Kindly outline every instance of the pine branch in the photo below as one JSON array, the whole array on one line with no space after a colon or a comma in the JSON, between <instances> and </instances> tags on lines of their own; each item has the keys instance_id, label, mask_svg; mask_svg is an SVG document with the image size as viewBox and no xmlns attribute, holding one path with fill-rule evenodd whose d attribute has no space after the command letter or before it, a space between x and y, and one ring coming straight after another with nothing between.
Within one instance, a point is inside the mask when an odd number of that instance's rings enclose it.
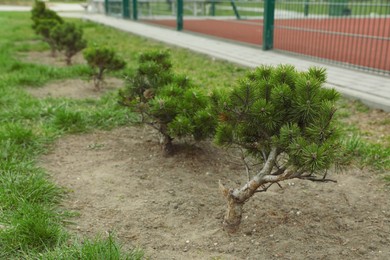
<instances>
[{"instance_id":1,"label":"pine branch","mask_svg":"<svg viewBox=\"0 0 390 260\"><path fill-rule=\"evenodd\" d=\"M273 184L277 184L279 187L279 188L283 189L283 188L280 184L279 182L274 182L272 183L271 183L267 186L262 186L263 188L264 189L256 190L255 193L263 192L266 192Z\"/></svg>"},{"instance_id":2,"label":"pine branch","mask_svg":"<svg viewBox=\"0 0 390 260\"><path fill-rule=\"evenodd\" d=\"M286 170L288 168L284 167L282 167L280 168L274 172L272 173L270 174L274 176L275 176L283 174Z\"/></svg>"},{"instance_id":3,"label":"pine branch","mask_svg":"<svg viewBox=\"0 0 390 260\"><path fill-rule=\"evenodd\" d=\"M307 180L315 182L332 182L337 183L337 181L332 179L324 178L317 178L313 176L303 177L305 176L299 176L301 177L296 177L296 178L304 180Z\"/></svg>"},{"instance_id":4,"label":"pine branch","mask_svg":"<svg viewBox=\"0 0 390 260\"><path fill-rule=\"evenodd\" d=\"M263 189L260 189L259 191L259 189L255 191L255 193L264 192L265 192L275 183L272 183L267 186L263 186Z\"/></svg>"}]
</instances>

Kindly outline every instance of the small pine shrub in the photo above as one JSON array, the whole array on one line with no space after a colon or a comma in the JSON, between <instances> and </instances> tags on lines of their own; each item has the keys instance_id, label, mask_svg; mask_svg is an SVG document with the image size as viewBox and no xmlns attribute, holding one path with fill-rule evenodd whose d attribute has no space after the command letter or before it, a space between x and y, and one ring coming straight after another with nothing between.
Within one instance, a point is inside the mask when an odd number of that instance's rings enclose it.
<instances>
[{"instance_id":1,"label":"small pine shrub","mask_svg":"<svg viewBox=\"0 0 390 260\"><path fill-rule=\"evenodd\" d=\"M53 39L54 43L60 51L64 51L65 56L67 65L71 65L71 60L73 56L82 50L87 46L86 40L83 39L83 32L81 28L72 23L63 23L59 24L52 29L49 36Z\"/></svg>"},{"instance_id":2,"label":"small pine shrub","mask_svg":"<svg viewBox=\"0 0 390 260\"><path fill-rule=\"evenodd\" d=\"M40 35L38 28L39 24L42 20L52 20L57 22L58 23L63 23L63 19L55 12L49 9L47 9L45 3L41 1L37 0L35 0L34 5L31 11L31 18L33 22L33 23L32 27L35 32Z\"/></svg>"},{"instance_id":3,"label":"small pine shrub","mask_svg":"<svg viewBox=\"0 0 390 260\"><path fill-rule=\"evenodd\" d=\"M210 102L210 98L198 87L193 84L187 77L173 74L169 53L166 51L153 51L142 54L139 59L139 66L134 77L130 79L127 88L120 92L120 103L129 107L141 115L141 121L149 125L158 130L161 135L161 142L166 155L172 154L173 149L172 142L174 138L192 137L196 140L202 140L209 136L213 131L215 123Z\"/></svg>"},{"instance_id":4,"label":"small pine shrub","mask_svg":"<svg viewBox=\"0 0 390 260\"><path fill-rule=\"evenodd\" d=\"M238 147L244 150L246 156L251 156L253 163L253 167L246 162L249 180L241 188L227 189L221 183L220 187L228 203L228 209L224 223L227 230L232 231L236 230L241 221L242 209L246 201L257 192L267 190L269 186L284 180L296 178L304 180L317 181L333 181L326 178L328 169L334 163L340 161L340 143L337 123L334 116L336 111L335 103L340 95L333 89L323 88L326 78L325 69L311 68L305 72L299 72L292 66L283 65L275 68L266 66L260 67L239 81L236 87L229 93L221 94L219 121L215 137L217 144L227 147ZM250 177L250 171L254 172L254 176Z\"/></svg>"},{"instance_id":5,"label":"small pine shrub","mask_svg":"<svg viewBox=\"0 0 390 260\"><path fill-rule=\"evenodd\" d=\"M46 43L48 43L51 49L51 56L54 57L56 56L56 51L58 47L55 40L51 37L51 33L52 29L56 27L59 23L57 20L51 19L41 19L37 24L35 29L36 33L40 35Z\"/></svg>"},{"instance_id":6,"label":"small pine shrub","mask_svg":"<svg viewBox=\"0 0 390 260\"><path fill-rule=\"evenodd\" d=\"M93 70L93 77L95 89L98 90L100 89L100 85L103 80L103 76L106 71L117 71L122 69L126 66L126 62L122 59L118 57L114 50L106 47L92 47L84 50L84 57L88 64Z\"/></svg>"}]
</instances>

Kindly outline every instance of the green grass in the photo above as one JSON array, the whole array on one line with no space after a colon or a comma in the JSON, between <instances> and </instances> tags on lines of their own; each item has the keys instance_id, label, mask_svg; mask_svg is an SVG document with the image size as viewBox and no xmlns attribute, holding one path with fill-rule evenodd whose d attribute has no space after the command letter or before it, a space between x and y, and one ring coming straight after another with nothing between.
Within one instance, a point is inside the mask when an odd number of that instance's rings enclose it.
<instances>
[{"instance_id":1,"label":"green grass","mask_svg":"<svg viewBox=\"0 0 390 260\"><path fill-rule=\"evenodd\" d=\"M339 103L339 107L338 116L342 123L341 126L344 137L343 143L346 150L346 153L355 164L361 168L367 167L382 172L387 172L390 168L390 137L382 136L382 134L374 130L376 132L365 132L352 123L348 122L348 120L352 115L354 113L358 115L370 113L371 109L358 101L354 101L343 99ZM384 119L375 123L390 127L390 121L385 119ZM371 135L378 135L379 142L374 142L370 139Z\"/></svg>"},{"instance_id":2,"label":"green grass","mask_svg":"<svg viewBox=\"0 0 390 260\"><path fill-rule=\"evenodd\" d=\"M31 31L30 13L0 13L0 30L2 34L0 41L0 259L142 259L142 251L138 250L125 252L111 236L107 238L85 239L81 242L66 232L65 224L72 212L64 212L58 205L65 192L49 181L46 172L35 164L38 156L48 150L53 141L65 134L88 132L97 129L109 129L128 124L135 120L135 116L117 104L116 92L108 93L98 100L73 100L65 98L54 98L38 99L31 96L25 91L25 87L40 87L49 82L57 80L88 77L89 69L82 65L58 68L45 65L30 64L17 59L19 52L49 50L48 46L40 42ZM111 74L118 77L133 74L136 67L138 56L142 52L158 48L167 48L171 50L175 72L186 74L202 87L211 91L214 88L230 88L239 77L245 76L246 69L229 63L220 61L182 49L171 47L96 24L74 20L84 28L85 35L90 44L114 46L120 56L126 60L128 65L125 71ZM343 130L354 134L345 139L345 145L350 155L354 157L357 164L388 171L390 167L388 159L390 154L388 145L368 143L356 127L346 124ZM353 113L349 106L349 101L345 101L339 117L348 118ZM361 114L367 112L367 108L360 107Z\"/></svg>"},{"instance_id":3,"label":"green grass","mask_svg":"<svg viewBox=\"0 0 390 260\"><path fill-rule=\"evenodd\" d=\"M0 0L0 5L24 5L31 6L34 4L34 0ZM85 0L50 0L50 2L70 3L84 3L87 1Z\"/></svg>"},{"instance_id":4,"label":"green grass","mask_svg":"<svg viewBox=\"0 0 390 260\"><path fill-rule=\"evenodd\" d=\"M45 172L37 166L35 162L38 156L47 150L55 139L64 134L86 132L95 129L109 129L116 126L128 124L132 117L127 110L116 104L115 93L109 93L99 100L85 100L75 101L67 99L57 99L49 98L40 100L32 97L23 89L27 86L39 87L53 80L88 77L90 70L85 66L77 66L56 68L45 65L30 64L18 60L17 52L26 51L48 50L48 46L36 40L39 39L32 33L29 13L0 13L0 30L2 34L0 41L0 259L13 259L30 258L57 259L66 254L62 259L140 259L140 250L125 253L112 238L77 243L65 230L64 224L70 213L62 212L57 206L65 192L49 181Z\"/></svg>"},{"instance_id":5,"label":"green grass","mask_svg":"<svg viewBox=\"0 0 390 260\"><path fill-rule=\"evenodd\" d=\"M371 1L341 1L337 4L332 6L329 2L325 2L309 1L309 14L316 14L327 15L340 9L346 8L350 9L352 15L369 15L373 13L381 15L390 14L390 6L389 2L378 0L373 0ZM304 6L305 0L301 0L299 1L281 1L276 3L275 9L292 11L300 13L304 13Z\"/></svg>"},{"instance_id":6,"label":"green grass","mask_svg":"<svg viewBox=\"0 0 390 260\"><path fill-rule=\"evenodd\" d=\"M380 171L385 172L390 169L390 147L375 143L365 142L363 138L358 134L353 134L350 136L345 138L343 143L346 150L346 154L348 154L354 162L355 164L360 166L361 168L366 167L372 167ZM387 175L387 180L389 177Z\"/></svg>"},{"instance_id":7,"label":"green grass","mask_svg":"<svg viewBox=\"0 0 390 260\"><path fill-rule=\"evenodd\" d=\"M144 259L144 254L142 250L136 249L128 253L124 252L119 244L115 242L114 237L110 234L106 239L99 238L99 237L92 240L87 239L81 242L76 241L70 246L59 247L52 251L46 253L39 256L40 259L49 260L57 260L80 259L109 260L126 259L139 260Z\"/></svg>"}]
</instances>

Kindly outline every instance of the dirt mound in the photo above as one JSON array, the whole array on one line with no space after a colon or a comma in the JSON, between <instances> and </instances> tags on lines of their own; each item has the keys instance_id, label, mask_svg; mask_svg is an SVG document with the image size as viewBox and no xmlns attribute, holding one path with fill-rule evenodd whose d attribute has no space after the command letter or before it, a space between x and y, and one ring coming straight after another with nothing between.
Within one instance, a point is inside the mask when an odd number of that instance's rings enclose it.
<instances>
[{"instance_id":1,"label":"dirt mound","mask_svg":"<svg viewBox=\"0 0 390 260\"><path fill-rule=\"evenodd\" d=\"M71 79L52 82L42 87L28 88L25 90L33 96L38 98L42 98L51 97L56 98L63 97L77 99L94 98L98 98L102 96L106 91L110 91L124 87L124 81L116 78L106 78L102 87L100 91L96 91L93 84L93 81L87 81L79 79Z\"/></svg>"},{"instance_id":2,"label":"dirt mound","mask_svg":"<svg viewBox=\"0 0 390 260\"><path fill-rule=\"evenodd\" d=\"M23 62L27 62L31 63L48 65L56 67L64 67L68 66L66 63L65 57L63 53L57 52L55 57L51 56L51 51L30 51L23 53L19 53L19 57ZM78 53L72 57L72 65L76 65L87 64L87 63L84 59L82 52Z\"/></svg>"},{"instance_id":3,"label":"dirt mound","mask_svg":"<svg viewBox=\"0 0 390 260\"><path fill-rule=\"evenodd\" d=\"M205 142L193 147L186 145L179 146L180 152L170 158L163 157L154 132L148 128L128 127L106 132L100 131L90 134L68 136L59 140L52 151L41 159L41 164L58 184L70 190L69 195L62 204L65 208L79 212L80 216L74 218L75 225L68 226L73 232L88 236L113 231L126 247L140 246L151 259L390 259L390 201L388 192L378 178L367 172L352 170L347 173L331 176L338 180L338 184L294 181L282 184L284 188L273 187L267 192L258 194L246 204L244 218L239 232L230 236L220 228L226 204L218 190L218 180L234 188L246 179L245 170L237 159Z\"/></svg>"},{"instance_id":4,"label":"dirt mound","mask_svg":"<svg viewBox=\"0 0 390 260\"><path fill-rule=\"evenodd\" d=\"M48 84L42 87L26 88L26 91L35 97L40 98L52 97L57 98L61 97L77 99L94 98L99 98L107 91L109 91L124 87L125 83L124 80L111 77L106 77L102 83L100 91L96 91L94 87L93 80L71 79L55 81ZM50 55L50 51L44 51L42 52L33 52L21 53L19 58L23 61L32 63L43 64L56 67L67 67L65 59L61 53L58 53L54 58ZM81 52L72 57L72 65L81 64L86 64L86 63Z\"/></svg>"}]
</instances>

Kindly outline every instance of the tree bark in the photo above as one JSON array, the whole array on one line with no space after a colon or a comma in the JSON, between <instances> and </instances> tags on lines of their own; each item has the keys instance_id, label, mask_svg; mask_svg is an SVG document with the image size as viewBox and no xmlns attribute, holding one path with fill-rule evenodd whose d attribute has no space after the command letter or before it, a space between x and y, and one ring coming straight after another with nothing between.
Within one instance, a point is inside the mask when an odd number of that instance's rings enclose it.
<instances>
[{"instance_id":1,"label":"tree bark","mask_svg":"<svg viewBox=\"0 0 390 260\"><path fill-rule=\"evenodd\" d=\"M73 56L70 56L66 55L66 63L68 66L72 65L71 58Z\"/></svg>"},{"instance_id":2,"label":"tree bark","mask_svg":"<svg viewBox=\"0 0 390 260\"><path fill-rule=\"evenodd\" d=\"M51 47L51 52L50 56L54 58L57 56L56 53L57 55L55 47Z\"/></svg>"},{"instance_id":3,"label":"tree bark","mask_svg":"<svg viewBox=\"0 0 390 260\"><path fill-rule=\"evenodd\" d=\"M170 136L166 135L163 135L163 150L164 156L171 156L173 153L173 147L172 140L173 140Z\"/></svg>"},{"instance_id":4,"label":"tree bark","mask_svg":"<svg viewBox=\"0 0 390 260\"><path fill-rule=\"evenodd\" d=\"M160 130L161 135L160 144L162 145L163 151L163 155L166 156L171 156L173 153L173 143L172 145L173 138L169 136L167 126L165 123L160 123L159 132Z\"/></svg>"},{"instance_id":5,"label":"tree bark","mask_svg":"<svg viewBox=\"0 0 390 260\"><path fill-rule=\"evenodd\" d=\"M103 80L103 78L104 68L99 67L98 69L98 73L96 75L95 73L94 80L94 84L96 91L100 91L100 87Z\"/></svg>"},{"instance_id":6,"label":"tree bark","mask_svg":"<svg viewBox=\"0 0 390 260\"><path fill-rule=\"evenodd\" d=\"M221 191L227 201L227 209L223 224L225 230L229 232L229 233L233 233L237 231L241 222L242 217L243 207L245 203L256 191L260 186L268 182L265 177L270 174L274 166L277 155L277 150L275 146L269 154L268 158L263 167L257 174L240 189L229 189L225 187L220 183L219 183Z\"/></svg>"},{"instance_id":7,"label":"tree bark","mask_svg":"<svg viewBox=\"0 0 390 260\"><path fill-rule=\"evenodd\" d=\"M227 201L227 210L224 218L223 225L224 230L225 230L230 233L233 233L237 231L241 222L243 209L244 202L241 202L235 199L235 197L231 194L233 193L231 189L230 190L226 188L220 183L219 182L220 188Z\"/></svg>"}]
</instances>

